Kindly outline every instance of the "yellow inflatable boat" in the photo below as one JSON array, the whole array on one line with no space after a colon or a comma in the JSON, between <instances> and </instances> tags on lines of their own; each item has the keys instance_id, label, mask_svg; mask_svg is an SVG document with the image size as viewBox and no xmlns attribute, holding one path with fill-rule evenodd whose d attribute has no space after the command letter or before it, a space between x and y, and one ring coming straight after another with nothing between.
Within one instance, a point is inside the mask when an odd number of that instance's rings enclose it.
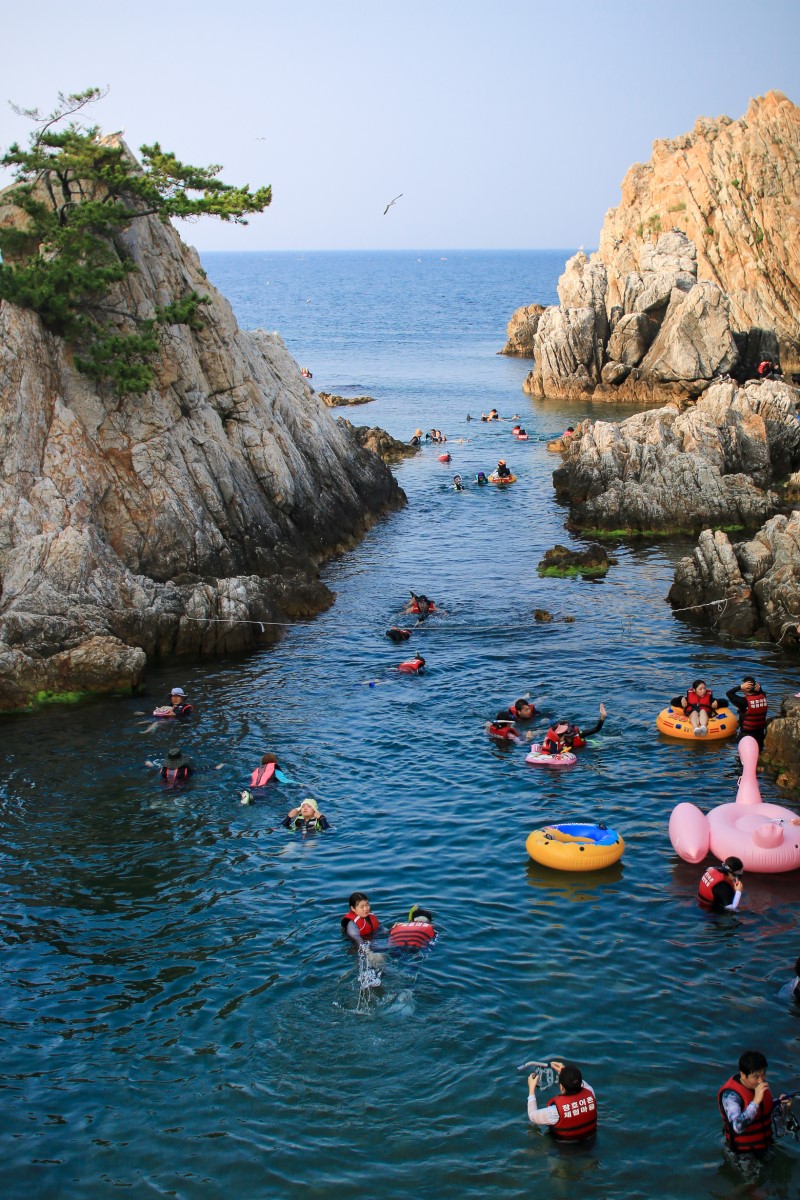
<instances>
[{"instance_id":1,"label":"yellow inflatable boat","mask_svg":"<svg viewBox=\"0 0 800 1200\"><path fill-rule=\"evenodd\" d=\"M660 732L670 737L694 741L704 741L719 740L731 737L736 733L738 726L738 718L736 713L726 707L720 707L714 716L710 717L706 734L695 738L694 728L691 722L680 707L668 706L659 713L656 719L656 726Z\"/></svg>"},{"instance_id":2,"label":"yellow inflatable boat","mask_svg":"<svg viewBox=\"0 0 800 1200\"><path fill-rule=\"evenodd\" d=\"M575 824L549 825L530 833L526 842L526 849L533 860L546 866L565 871L585 871L600 870L613 864L621 858L625 848L624 840L617 832L603 825Z\"/></svg>"}]
</instances>

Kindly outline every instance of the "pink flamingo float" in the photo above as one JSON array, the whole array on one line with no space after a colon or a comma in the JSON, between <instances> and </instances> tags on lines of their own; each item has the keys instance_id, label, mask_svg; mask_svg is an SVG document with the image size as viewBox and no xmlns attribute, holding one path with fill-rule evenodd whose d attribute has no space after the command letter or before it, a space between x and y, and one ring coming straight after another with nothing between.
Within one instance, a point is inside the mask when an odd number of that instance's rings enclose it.
<instances>
[{"instance_id":1,"label":"pink flamingo float","mask_svg":"<svg viewBox=\"0 0 800 1200\"><path fill-rule=\"evenodd\" d=\"M689 862L700 863L710 852L721 861L731 855L739 857L747 871L763 873L782 873L800 868L800 824L792 825L795 814L782 806L763 802L756 775L759 748L755 738L745 736L739 743L739 754L743 768L735 802L721 805L711 810L707 816L694 804L684 801L675 807L670 817L669 834L673 848L680 857Z\"/></svg>"}]
</instances>

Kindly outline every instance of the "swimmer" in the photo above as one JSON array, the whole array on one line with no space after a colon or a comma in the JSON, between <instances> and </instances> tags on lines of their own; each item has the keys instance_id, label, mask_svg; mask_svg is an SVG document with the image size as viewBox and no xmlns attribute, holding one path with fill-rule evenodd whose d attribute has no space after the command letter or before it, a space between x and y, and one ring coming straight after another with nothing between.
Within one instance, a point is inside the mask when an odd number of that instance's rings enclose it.
<instances>
[{"instance_id":1,"label":"swimmer","mask_svg":"<svg viewBox=\"0 0 800 1200\"><path fill-rule=\"evenodd\" d=\"M408 640L411 635L411 630L394 625L386 632L386 636L395 643Z\"/></svg>"},{"instance_id":2,"label":"swimmer","mask_svg":"<svg viewBox=\"0 0 800 1200\"><path fill-rule=\"evenodd\" d=\"M499 478L504 479L510 477L512 473L505 461L501 459L498 462L495 474Z\"/></svg>"},{"instance_id":3,"label":"swimmer","mask_svg":"<svg viewBox=\"0 0 800 1200\"><path fill-rule=\"evenodd\" d=\"M281 769L277 757L270 753L262 755L260 766L255 768L251 774L250 787L265 787L273 777L284 783L290 782Z\"/></svg>"},{"instance_id":4,"label":"swimmer","mask_svg":"<svg viewBox=\"0 0 800 1200\"><path fill-rule=\"evenodd\" d=\"M404 610L405 613L412 613L423 619L435 611L436 607L436 603L423 594L417 595L412 591L410 592L411 598Z\"/></svg>"},{"instance_id":5,"label":"swimmer","mask_svg":"<svg viewBox=\"0 0 800 1200\"><path fill-rule=\"evenodd\" d=\"M735 911L739 905L743 892L741 877L743 866L742 860L735 856L730 856L716 867L707 868L700 879L697 896L699 906L714 912Z\"/></svg>"},{"instance_id":6,"label":"swimmer","mask_svg":"<svg viewBox=\"0 0 800 1200\"><path fill-rule=\"evenodd\" d=\"M170 786L175 786L180 783L186 782L195 770L194 765L191 760L184 756L180 748L172 747L168 751L160 770L160 777Z\"/></svg>"},{"instance_id":7,"label":"swimmer","mask_svg":"<svg viewBox=\"0 0 800 1200\"><path fill-rule=\"evenodd\" d=\"M512 720L516 720L522 723L527 723L534 719L536 715L536 710L532 701L526 697L521 697L512 704L507 711L507 714Z\"/></svg>"},{"instance_id":8,"label":"swimmer","mask_svg":"<svg viewBox=\"0 0 800 1200\"><path fill-rule=\"evenodd\" d=\"M582 730L574 723L569 723L563 739L567 750L576 750L586 745L588 738L599 732L602 728L607 717L607 709L602 701L599 707L599 719L593 727Z\"/></svg>"},{"instance_id":9,"label":"swimmer","mask_svg":"<svg viewBox=\"0 0 800 1200\"><path fill-rule=\"evenodd\" d=\"M483 471L479 471L475 478L475 481L478 486L488 485L488 479L486 475Z\"/></svg>"},{"instance_id":10,"label":"swimmer","mask_svg":"<svg viewBox=\"0 0 800 1200\"><path fill-rule=\"evenodd\" d=\"M559 1093L542 1109L537 1108L536 1089L540 1079L540 1073L529 1074L528 1081L529 1091L527 1109L530 1122L544 1129L558 1140L574 1142L585 1140L595 1135L597 1127L597 1107L594 1090L583 1078L580 1070L576 1065L552 1061L552 1068L558 1073Z\"/></svg>"},{"instance_id":11,"label":"swimmer","mask_svg":"<svg viewBox=\"0 0 800 1200\"><path fill-rule=\"evenodd\" d=\"M397 670L402 673L414 673L418 674L422 672L426 664L426 660L417 652L412 659L406 660L397 666Z\"/></svg>"},{"instance_id":12,"label":"swimmer","mask_svg":"<svg viewBox=\"0 0 800 1200\"><path fill-rule=\"evenodd\" d=\"M541 753L545 754L556 755L564 753L568 748L565 740L565 736L569 728L569 723L565 721L556 721L551 726L542 742Z\"/></svg>"},{"instance_id":13,"label":"swimmer","mask_svg":"<svg viewBox=\"0 0 800 1200\"><path fill-rule=\"evenodd\" d=\"M498 712L494 720L485 724L485 733L499 745L522 744L525 740L519 730L514 726L507 710Z\"/></svg>"},{"instance_id":14,"label":"swimmer","mask_svg":"<svg viewBox=\"0 0 800 1200\"><path fill-rule=\"evenodd\" d=\"M305 798L299 806L291 809L281 823L284 827L293 831L310 832L317 832L331 829L328 820L319 810L316 800L312 798Z\"/></svg>"},{"instance_id":15,"label":"swimmer","mask_svg":"<svg viewBox=\"0 0 800 1200\"><path fill-rule=\"evenodd\" d=\"M182 688L176 687L171 690L169 704L160 706L153 710L153 716L182 719L188 717L193 710L193 706L186 700L186 693Z\"/></svg>"},{"instance_id":16,"label":"swimmer","mask_svg":"<svg viewBox=\"0 0 800 1200\"><path fill-rule=\"evenodd\" d=\"M464 489L461 475L458 474L454 476L453 483L453 489L456 491L463 491Z\"/></svg>"},{"instance_id":17,"label":"swimmer","mask_svg":"<svg viewBox=\"0 0 800 1200\"><path fill-rule=\"evenodd\" d=\"M407 921L394 923L390 931L388 941L389 947L398 950L417 951L430 946L436 938L437 934L433 924L433 919L430 911L418 905L413 905L409 913Z\"/></svg>"},{"instance_id":18,"label":"swimmer","mask_svg":"<svg viewBox=\"0 0 800 1200\"><path fill-rule=\"evenodd\" d=\"M353 892L348 899L349 909L340 919L343 934L359 946L373 938L380 928L380 923L377 917L372 913L369 898L364 892Z\"/></svg>"}]
</instances>

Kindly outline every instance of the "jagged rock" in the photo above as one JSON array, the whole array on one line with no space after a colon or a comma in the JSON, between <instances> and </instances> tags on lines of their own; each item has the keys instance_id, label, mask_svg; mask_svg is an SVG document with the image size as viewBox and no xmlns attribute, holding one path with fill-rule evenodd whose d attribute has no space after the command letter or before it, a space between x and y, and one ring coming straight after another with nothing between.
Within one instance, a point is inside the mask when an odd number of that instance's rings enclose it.
<instances>
[{"instance_id":1,"label":"jagged rock","mask_svg":"<svg viewBox=\"0 0 800 1200\"><path fill-rule=\"evenodd\" d=\"M758 632L760 639L770 638L787 649L796 651L800 645L800 511L796 510L790 516L778 515L769 520L753 539L732 545L724 532L703 531L692 556L681 560L676 566L668 600L674 607L688 610L687 615L701 623L708 624L734 637L748 637Z\"/></svg>"},{"instance_id":2,"label":"jagged rock","mask_svg":"<svg viewBox=\"0 0 800 1200\"><path fill-rule=\"evenodd\" d=\"M346 397L332 394L320 391L318 394L319 397L327 407L333 407L356 406L374 402L374 398L368 395L352 397Z\"/></svg>"},{"instance_id":3,"label":"jagged rock","mask_svg":"<svg viewBox=\"0 0 800 1200\"><path fill-rule=\"evenodd\" d=\"M622 204L607 214L596 253L587 259L581 252L567 262L559 287L560 308L543 313L534 342L535 365L523 389L538 396L646 403L698 396L715 376L735 369L741 381L752 376L759 354L796 371L800 353L800 110L779 92L754 100L742 121L700 119L691 135L655 143L650 163L632 166L622 184ZM608 333L615 333L626 316L647 314L661 331L645 357L634 362L635 344L621 354L619 344L608 345Z\"/></svg>"},{"instance_id":4,"label":"jagged rock","mask_svg":"<svg viewBox=\"0 0 800 1200\"><path fill-rule=\"evenodd\" d=\"M762 760L766 766L780 773L777 781L779 785L800 792L800 698L793 696L783 698L779 717L770 722L767 728Z\"/></svg>"},{"instance_id":5,"label":"jagged rock","mask_svg":"<svg viewBox=\"0 0 800 1200\"><path fill-rule=\"evenodd\" d=\"M577 575L605 575L609 567L615 560L610 559L603 546L593 545L581 551L573 551L561 545L557 545L547 551L537 567L539 575L565 577Z\"/></svg>"},{"instance_id":6,"label":"jagged rock","mask_svg":"<svg viewBox=\"0 0 800 1200\"><path fill-rule=\"evenodd\" d=\"M796 418L799 390L777 381L753 382L741 387L730 381L715 383L694 406L684 410L677 403L633 416L619 424L581 422L552 478L558 495L569 501L572 527L618 529L641 532L698 530L709 524L756 526L776 511L780 500L769 484L800 464L800 424Z\"/></svg>"},{"instance_id":7,"label":"jagged rock","mask_svg":"<svg viewBox=\"0 0 800 1200\"><path fill-rule=\"evenodd\" d=\"M608 342L607 353L610 361L607 366L623 364L628 367L636 366L640 363L649 349L658 331L658 326L643 311L625 314L618 321ZM603 379L607 382L617 382L606 377L606 368L603 368Z\"/></svg>"},{"instance_id":8,"label":"jagged rock","mask_svg":"<svg viewBox=\"0 0 800 1200\"><path fill-rule=\"evenodd\" d=\"M554 620L552 614L547 610L536 608L533 614L535 622L542 623L550 623Z\"/></svg>"},{"instance_id":9,"label":"jagged rock","mask_svg":"<svg viewBox=\"0 0 800 1200\"><path fill-rule=\"evenodd\" d=\"M505 346L499 353L506 355L532 358L534 354L534 340L541 314L545 311L545 307L537 303L519 307L513 314L507 325L507 342Z\"/></svg>"},{"instance_id":10,"label":"jagged rock","mask_svg":"<svg viewBox=\"0 0 800 1200\"><path fill-rule=\"evenodd\" d=\"M209 297L201 329L167 326L156 366L157 379L148 394L120 399L75 370L70 349L43 328L35 314L3 302L0 315L0 707L15 707L40 691L104 690L139 677L143 654L223 653L250 648L278 636L281 620L318 611L334 599L317 572L322 561L352 544L382 514L406 501L387 468L338 423L306 385L278 334L240 331L227 302L207 282L196 253L183 245L172 226L149 217L136 220L119 242L138 267L115 292L110 306L148 316L156 304L194 289ZM107 669L94 648L108 646ZM132 652L116 651L115 638Z\"/></svg>"},{"instance_id":11,"label":"jagged rock","mask_svg":"<svg viewBox=\"0 0 800 1200\"><path fill-rule=\"evenodd\" d=\"M385 463L390 464L415 455L419 452L419 447L396 439L379 427L354 427L343 418L337 418L340 423L347 426L357 441L358 445L376 455Z\"/></svg>"}]
</instances>

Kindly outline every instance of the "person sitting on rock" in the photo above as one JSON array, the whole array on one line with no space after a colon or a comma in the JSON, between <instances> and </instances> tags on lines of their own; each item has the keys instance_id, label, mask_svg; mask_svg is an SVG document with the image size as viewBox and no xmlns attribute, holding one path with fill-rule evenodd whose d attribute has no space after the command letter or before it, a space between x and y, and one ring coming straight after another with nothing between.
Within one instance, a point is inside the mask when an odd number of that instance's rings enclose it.
<instances>
[{"instance_id":1,"label":"person sitting on rock","mask_svg":"<svg viewBox=\"0 0 800 1200\"><path fill-rule=\"evenodd\" d=\"M706 736L708 729L708 721L717 712L718 704L702 679L696 679L687 690L685 695L675 698L671 702L674 707L681 707L686 717L693 726L694 736Z\"/></svg>"},{"instance_id":2,"label":"person sitting on rock","mask_svg":"<svg viewBox=\"0 0 800 1200\"><path fill-rule=\"evenodd\" d=\"M574 427L571 426L566 429L562 435L562 440L566 441L572 438L574 434Z\"/></svg>"}]
</instances>

